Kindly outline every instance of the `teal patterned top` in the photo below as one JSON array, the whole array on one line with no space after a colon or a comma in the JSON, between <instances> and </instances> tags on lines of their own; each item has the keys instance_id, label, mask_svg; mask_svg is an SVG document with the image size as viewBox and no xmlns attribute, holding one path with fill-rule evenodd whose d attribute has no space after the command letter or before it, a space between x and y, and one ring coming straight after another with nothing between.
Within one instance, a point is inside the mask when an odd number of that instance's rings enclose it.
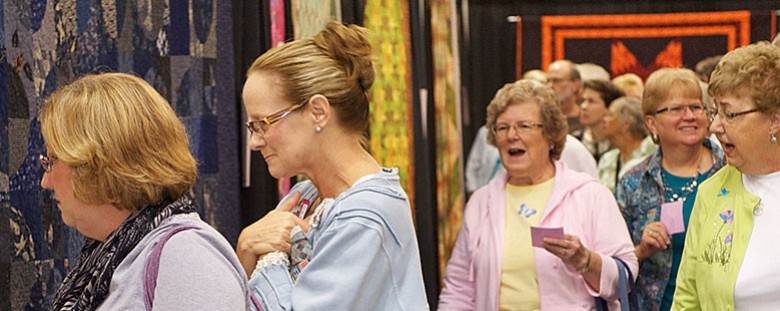
<instances>
[{"instance_id":1,"label":"teal patterned top","mask_svg":"<svg viewBox=\"0 0 780 311\"><path fill-rule=\"evenodd\" d=\"M635 246L639 244L644 228L648 223L660 221L661 211L661 206L666 200L661 167L662 151L660 148L650 156L627 172L619 181L616 190L617 200ZM672 273L673 247L659 251L640 263L640 271L636 279L637 296L641 310L660 310L661 301ZM713 157L713 165L711 169L702 175L707 178L719 170L724 164L724 155L722 150L708 139L704 139L703 145L711 150Z\"/></svg>"}]
</instances>

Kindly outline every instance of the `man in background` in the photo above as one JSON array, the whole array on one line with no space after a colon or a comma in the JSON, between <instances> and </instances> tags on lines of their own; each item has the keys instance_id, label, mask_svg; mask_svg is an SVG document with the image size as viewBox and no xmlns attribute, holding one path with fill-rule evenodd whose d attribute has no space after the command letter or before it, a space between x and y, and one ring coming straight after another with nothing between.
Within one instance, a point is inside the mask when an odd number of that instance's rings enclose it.
<instances>
[{"instance_id":1,"label":"man in background","mask_svg":"<svg viewBox=\"0 0 780 311\"><path fill-rule=\"evenodd\" d=\"M580 112L579 104L580 100L582 83L580 72L575 68L575 64L568 60L558 60L549 65L547 72L547 85L551 87L555 93L564 115L566 115L569 127L568 132L570 133L581 130L583 127L579 120Z\"/></svg>"}]
</instances>

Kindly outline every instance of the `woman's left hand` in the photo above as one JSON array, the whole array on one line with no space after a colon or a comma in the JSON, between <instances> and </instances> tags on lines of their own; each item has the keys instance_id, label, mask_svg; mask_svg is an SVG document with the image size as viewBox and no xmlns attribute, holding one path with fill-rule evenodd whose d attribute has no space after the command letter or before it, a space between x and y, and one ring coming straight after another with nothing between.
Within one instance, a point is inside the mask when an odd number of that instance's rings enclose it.
<instances>
[{"instance_id":1,"label":"woman's left hand","mask_svg":"<svg viewBox=\"0 0 780 311\"><path fill-rule=\"evenodd\" d=\"M567 234L565 234L563 239L551 238L544 238L543 248L562 260L566 264L578 269L583 267L586 263L588 250L582 245L578 236Z\"/></svg>"},{"instance_id":2,"label":"woman's left hand","mask_svg":"<svg viewBox=\"0 0 780 311\"><path fill-rule=\"evenodd\" d=\"M291 197L280 205L277 209L273 210L254 223L243 229L239 235L236 252L238 257L248 276L251 276L257 261L267 254L274 251L281 251L289 254L291 247L291 231L295 226L299 226L304 232L308 232L309 228L307 220L302 220L297 216L290 212L299 202L301 195L299 192L295 192Z\"/></svg>"}]
</instances>

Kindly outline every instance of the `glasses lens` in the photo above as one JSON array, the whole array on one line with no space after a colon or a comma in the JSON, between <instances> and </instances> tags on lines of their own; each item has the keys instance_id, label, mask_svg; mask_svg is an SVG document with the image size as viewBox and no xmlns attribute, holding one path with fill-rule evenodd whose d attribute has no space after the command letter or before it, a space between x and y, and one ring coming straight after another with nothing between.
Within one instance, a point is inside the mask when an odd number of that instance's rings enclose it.
<instances>
[{"instance_id":1,"label":"glasses lens","mask_svg":"<svg viewBox=\"0 0 780 311\"><path fill-rule=\"evenodd\" d=\"M246 123L246 126L249 131L254 134L260 134L264 133L264 129L262 126L263 122L261 121L250 121Z\"/></svg>"}]
</instances>

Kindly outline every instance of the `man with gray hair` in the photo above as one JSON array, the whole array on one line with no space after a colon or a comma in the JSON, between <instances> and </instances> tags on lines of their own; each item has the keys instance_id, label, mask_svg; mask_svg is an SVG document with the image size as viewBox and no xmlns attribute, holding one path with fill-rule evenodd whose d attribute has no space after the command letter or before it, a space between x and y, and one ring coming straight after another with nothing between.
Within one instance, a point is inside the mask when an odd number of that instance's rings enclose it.
<instances>
[{"instance_id":1,"label":"man with gray hair","mask_svg":"<svg viewBox=\"0 0 780 311\"><path fill-rule=\"evenodd\" d=\"M579 104L581 95L582 83L580 73L576 68L574 63L568 60L557 60L549 65L547 69L547 85L552 88L555 93L564 115L566 115L569 127L568 132L570 133L581 130L583 127L579 120L580 112L580 108Z\"/></svg>"}]
</instances>

